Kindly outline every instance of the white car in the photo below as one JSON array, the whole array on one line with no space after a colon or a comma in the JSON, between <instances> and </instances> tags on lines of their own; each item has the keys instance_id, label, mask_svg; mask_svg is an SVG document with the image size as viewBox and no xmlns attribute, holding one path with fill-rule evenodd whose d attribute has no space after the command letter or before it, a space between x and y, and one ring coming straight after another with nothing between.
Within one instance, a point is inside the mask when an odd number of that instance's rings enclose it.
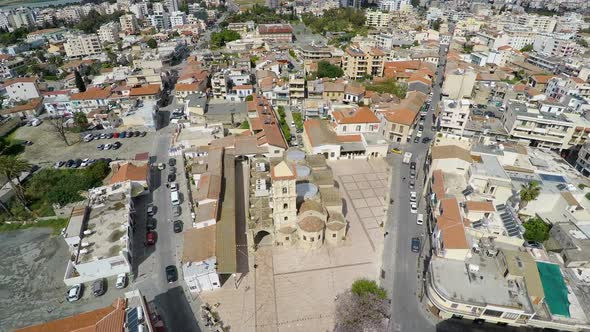
<instances>
[{"instance_id":1,"label":"white car","mask_svg":"<svg viewBox=\"0 0 590 332\"><path fill-rule=\"evenodd\" d=\"M165 164L163 163L159 163L157 167L158 167L159 170L164 170L165 168Z\"/></svg>"},{"instance_id":2,"label":"white car","mask_svg":"<svg viewBox=\"0 0 590 332\"><path fill-rule=\"evenodd\" d=\"M117 275L116 285L114 286L118 289L121 289L126 287L127 279L127 277L125 273L124 273Z\"/></svg>"},{"instance_id":3,"label":"white car","mask_svg":"<svg viewBox=\"0 0 590 332\"><path fill-rule=\"evenodd\" d=\"M91 160L88 158L86 158L82 160L81 167L86 167L90 165L91 164Z\"/></svg>"},{"instance_id":4,"label":"white car","mask_svg":"<svg viewBox=\"0 0 590 332\"><path fill-rule=\"evenodd\" d=\"M82 288L82 284L76 284L69 289L66 295L66 298L68 302L74 302L80 299L81 297Z\"/></svg>"},{"instance_id":5,"label":"white car","mask_svg":"<svg viewBox=\"0 0 590 332\"><path fill-rule=\"evenodd\" d=\"M110 150L112 146L111 144L105 144L103 148L103 150Z\"/></svg>"},{"instance_id":6,"label":"white car","mask_svg":"<svg viewBox=\"0 0 590 332\"><path fill-rule=\"evenodd\" d=\"M94 139L94 135L89 133L90 134L85 135L83 139L85 143L86 142L89 142L93 140Z\"/></svg>"},{"instance_id":7,"label":"white car","mask_svg":"<svg viewBox=\"0 0 590 332\"><path fill-rule=\"evenodd\" d=\"M423 214L418 214L417 217L416 222L418 225L422 225L424 221L424 217Z\"/></svg>"},{"instance_id":8,"label":"white car","mask_svg":"<svg viewBox=\"0 0 590 332\"><path fill-rule=\"evenodd\" d=\"M418 207L416 203L415 202L411 202L413 203L410 203L410 209L411 213L417 213L417 209Z\"/></svg>"},{"instance_id":9,"label":"white car","mask_svg":"<svg viewBox=\"0 0 590 332\"><path fill-rule=\"evenodd\" d=\"M421 138L422 136L422 131L418 131L416 135L416 137Z\"/></svg>"},{"instance_id":10,"label":"white car","mask_svg":"<svg viewBox=\"0 0 590 332\"><path fill-rule=\"evenodd\" d=\"M178 184L176 182L172 182L170 185L170 188L171 192L175 192L178 191Z\"/></svg>"},{"instance_id":11,"label":"white car","mask_svg":"<svg viewBox=\"0 0 590 332\"><path fill-rule=\"evenodd\" d=\"M415 191L411 191L413 192L410 192L410 202L416 202L417 200L417 195Z\"/></svg>"}]
</instances>

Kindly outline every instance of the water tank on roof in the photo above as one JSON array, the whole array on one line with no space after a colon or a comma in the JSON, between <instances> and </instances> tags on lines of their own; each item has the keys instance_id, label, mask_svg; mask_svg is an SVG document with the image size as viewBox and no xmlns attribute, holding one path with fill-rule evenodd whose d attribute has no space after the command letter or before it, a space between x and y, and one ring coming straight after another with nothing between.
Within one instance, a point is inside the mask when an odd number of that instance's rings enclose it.
<instances>
[{"instance_id":1,"label":"water tank on roof","mask_svg":"<svg viewBox=\"0 0 590 332\"><path fill-rule=\"evenodd\" d=\"M306 177L310 175L311 171L309 167L304 165L297 165L296 168L296 170L298 178L301 178Z\"/></svg>"},{"instance_id":2,"label":"water tank on roof","mask_svg":"<svg viewBox=\"0 0 590 332\"><path fill-rule=\"evenodd\" d=\"M301 199L305 200L313 198L317 195L318 191L318 187L314 184L310 183L300 183L296 185L297 200L301 200Z\"/></svg>"}]
</instances>

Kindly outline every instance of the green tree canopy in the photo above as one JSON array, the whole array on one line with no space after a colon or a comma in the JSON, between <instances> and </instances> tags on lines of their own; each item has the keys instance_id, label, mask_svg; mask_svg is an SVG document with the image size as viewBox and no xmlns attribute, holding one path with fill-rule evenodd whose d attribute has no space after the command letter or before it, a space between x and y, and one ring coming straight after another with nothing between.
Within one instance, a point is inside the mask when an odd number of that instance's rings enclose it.
<instances>
[{"instance_id":1,"label":"green tree canopy","mask_svg":"<svg viewBox=\"0 0 590 332\"><path fill-rule=\"evenodd\" d=\"M521 208L525 206L529 202L535 200L540 194L541 188L537 182L535 181L531 181L527 184L522 186L521 191L520 189Z\"/></svg>"},{"instance_id":2,"label":"green tree canopy","mask_svg":"<svg viewBox=\"0 0 590 332\"><path fill-rule=\"evenodd\" d=\"M86 129L88 126L88 120L86 116L83 112L75 112L74 115L74 122L76 126L77 127L82 130Z\"/></svg>"},{"instance_id":3,"label":"green tree canopy","mask_svg":"<svg viewBox=\"0 0 590 332\"><path fill-rule=\"evenodd\" d=\"M522 48L519 50L522 52L531 52L533 49L533 44L528 44L526 45Z\"/></svg>"},{"instance_id":4,"label":"green tree canopy","mask_svg":"<svg viewBox=\"0 0 590 332\"><path fill-rule=\"evenodd\" d=\"M365 29L364 23L366 18L364 11L351 8L333 8L335 9L330 9L324 12L323 16L315 16L314 14L308 13L303 14L301 18L305 25L315 33L336 32L357 32Z\"/></svg>"},{"instance_id":5,"label":"green tree canopy","mask_svg":"<svg viewBox=\"0 0 590 332\"><path fill-rule=\"evenodd\" d=\"M156 40L154 38L150 38L146 43L149 48L153 49L157 48L158 44Z\"/></svg>"},{"instance_id":6,"label":"green tree canopy","mask_svg":"<svg viewBox=\"0 0 590 332\"><path fill-rule=\"evenodd\" d=\"M527 220L523 225L525 229L524 237L526 241L527 240L539 242L541 243L549 239L549 233L551 226L543 221L541 218L537 217Z\"/></svg>"},{"instance_id":7,"label":"green tree canopy","mask_svg":"<svg viewBox=\"0 0 590 332\"><path fill-rule=\"evenodd\" d=\"M240 34L238 32L231 30L225 29L219 32L215 32L211 34L211 39L210 41L212 46L217 48L225 46L225 44L232 41L237 40L241 38Z\"/></svg>"},{"instance_id":8,"label":"green tree canopy","mask_svg":"<svg viewBox=\"0 0 590 332\"><path fill-rule=\"evenodd\" d=\"M326 77L331 78L337 78L342 77L344 73L341 67L339 66L330 64L328 61L320 61L318 64L318 69L316 74L318 78L322 78Z\"/></svg>"},{"instance_id":9,"label":"green tree canopy","mask_svg":"<svg viewBox=\"0 0 590 332\"><path fill-rule=\"evenodd\" d=\"M387 294L385 290L377 285L377 283L373 280L364 279L360 279L353 282L351 289L352 293L361 296L365 296L369 294L372 294L376 296L381 299L387 299Z\"/></svg>"},{"instance_id":10,"label":"green tree canopy","mask_svg":"<svg viewBox=\"0 0 590 332\"><path fill-rule=\"evenodd\" d=\"M438 31L440 30L440 27L442 23L442 21L440 18L438 19L434 21L433 21L432 25L432 29Z\"/></svg>"}]
</instances>

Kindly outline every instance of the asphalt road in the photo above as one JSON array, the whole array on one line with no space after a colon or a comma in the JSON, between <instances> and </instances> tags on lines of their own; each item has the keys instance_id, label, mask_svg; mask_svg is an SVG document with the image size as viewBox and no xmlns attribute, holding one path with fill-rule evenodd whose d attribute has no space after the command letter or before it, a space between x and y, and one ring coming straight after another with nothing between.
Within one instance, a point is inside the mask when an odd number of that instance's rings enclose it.
<instances>
[{"instance_id":1,"label":"asphalt road","mask_svg":"<svg viewBox=\"0 0 590 332\"><path fill-rule=\"evenodd\" d=\"M402 163L402 156L394 154L389 157L392 168L390 198L394 200L387 213L387 219L384 225L385 238L382 261L381 285L387 290L391 297L392 301L389 331L434 331L436 320L429 316L419 298L420 292L419 282L422 278L422 264L418 263L424 258L410 251L410 242L412 237L419 237L422 241L422 253L429 253L428 240L428 234L426 224L420 225L415 224L417 215L409 211L409 191L416 191L419 199L418 213L424 213L425 204L421 196L424 190L424 175L423 166L428 150L428 144L421 143L407 143L400 147L403 151L412 153L412 160L416 162L418 174L415 189L410 190L408 186L409 178L409 165ZM436 134L432 130L433 112L440 98L440 86L446 62L446 55L442 47L440 51L441 58L433 91L431 106L424 122L423 136L432 138Z\"/></svg>"}]
</instances>

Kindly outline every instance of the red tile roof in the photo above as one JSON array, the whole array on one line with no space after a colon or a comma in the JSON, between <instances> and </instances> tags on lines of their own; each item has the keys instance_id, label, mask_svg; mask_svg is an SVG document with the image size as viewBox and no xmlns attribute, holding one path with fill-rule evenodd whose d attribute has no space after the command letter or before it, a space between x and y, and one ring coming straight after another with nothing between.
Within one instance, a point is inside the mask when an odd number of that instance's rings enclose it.
<instances>
[{"instance_id":1,"label":"red tile roof","mask_svg":"<svg viewBox=\"0 0 590 332\"><path fill-rule=\"evenodd\" d=\"M441 199L440 204L441 213L437 218L437 228L440 230L445 249L469 249L469 245L467 241L465 230L457 199L453 197L454 198L449 198Z\"/></svg>"},{"instance_id":2,"label":"red tile roof","mask_svg":"<svg viewBox=\"0 0 590 332\"><path fill-rule=\"evenodd\" d=\"M42 97L38 98L37 98L29 100L26 104L16 106L11 108L5 109L0 110L0 114L4 115L16 113L26 111L36 110L41 107L40 106L41 103L43 99Z\"/></svg>"},{"instance_id":3,"label":"red tile roof","mask_svg":"<svg viewBox=\"0 0 590 332\"><path fill-rule=\"evenodd\" d=\"M110 306L61 319L55 320L32 326L16 330L15 332L102 332L123 331L124 327L125 317L126 302L123 298L118 298Z\"/></svg>"},{"instance_id":4,"label":"red tile roof","mask_svg":"<svg viewBox=\"0 0 590 332\"><path fill-rule=\"evenodd\" d=\"M175 85L175 90L178 91L186 91L188 92L197 91L199 86L195 83L189 84L185 84L179 83Z\"/></svg>"},{"instance_id":5,"label":"red tile roof","mask_svg":"<svg viewBox=\"0 0 590 332\"><path fill-rule=\"evenodd\" d=\"M156 84L148 84L143 86L131 88L130 92L130 96L132 97L137 96L142 96L155 95L159 93L160 93L160 86Z\"/></svg>"},{"instance_id":6,"label":"red tile roof","mask_svg":"<svg viewBox=\"0 0 590 332\"><path fill-rule=\"evenodd\" d=\"M121 165L117 171L115 171L111 179L111 184L113 184L128 181L147 181L149 173L149 168L147 164L137 166L130 163L126 163Z\"/></svg>"},{"instance_id":7,"label":"red tile roof","mask_svg":"<svg viewBox=\"0 0 590 332\"><path fill-rule=\"evenodd\" d=\"M70 100L87 100L106 99L110 97L111 93L111 91L110 87L103 88L95 87L90 87L92 88L88 88L85 92L81 92L74 94L70 96Z\"/></svg>"},{"instance_id":8,"label":"red tile roof","mask_svg":"<svg viewBox=\"0 0 590 332\"><path fill-rule=\"evenodd\" d=\"M258 28L258 32L261 34L279 34L292 33L293 29L292 28L289 24L260 24Z\"/></svg>"},{"instance_id":9,"label":"red tile roof","mask_svg":"<svg viewBox=\"0 0 590 332\"><path fill-rule=\"evenodd\" d=\"M337 124L349 124L372 123L378 123L380 122L377 116L367 107L362 107L355 110L333 111L332 115Z\"/></svg>"},{"instance_id":10,"label":"red tile roof","mask_svg":"<svg viewBox=\"0 0 590 332\"><path fill-rule=\"evenodd\" d=\"M400 109L391 111L386 111L382 112L383 115L388 122L410 126L414 123L415 119L416 119L417 113L405 108Z\"/></svg>"}]
</instances>

